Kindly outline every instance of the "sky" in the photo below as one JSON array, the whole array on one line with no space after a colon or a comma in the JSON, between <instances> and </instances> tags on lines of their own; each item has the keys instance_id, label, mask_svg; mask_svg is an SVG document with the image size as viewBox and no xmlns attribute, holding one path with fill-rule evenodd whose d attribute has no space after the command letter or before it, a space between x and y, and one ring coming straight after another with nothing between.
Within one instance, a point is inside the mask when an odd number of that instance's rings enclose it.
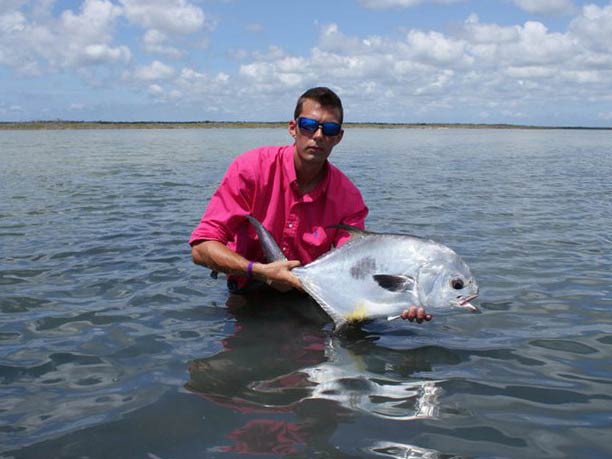
<instances>
[{"instance_id":1,"label":"sky","mask_svg":"<svg viewBox=\"0 0 612 459\"><path fill-rule=\"evenodd\" d=\"M149 121L286 121L291 118L297 97L311 86L329 86L343 99L346 121L412 123L500 123L548 126L612 126L612 0L311 0L305 1L261 0L0 0L0 121L60 120Z\"/></svg>"}]
</instances>

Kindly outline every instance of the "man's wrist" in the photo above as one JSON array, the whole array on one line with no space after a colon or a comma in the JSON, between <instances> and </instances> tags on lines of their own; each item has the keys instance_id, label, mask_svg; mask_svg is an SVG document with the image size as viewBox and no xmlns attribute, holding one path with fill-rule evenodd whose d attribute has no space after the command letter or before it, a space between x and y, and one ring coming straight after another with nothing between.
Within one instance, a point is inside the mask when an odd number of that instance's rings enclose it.
<instances>
[{"instance_id":1,"label":"man's wrist","mask_svg":"<svg viewBox=\"0 0 612 459\"><path fill-rule=\"evenodd\" d=\"M253 265L256 263L253 261L249 261L246 272L249 279L253 279Z\"/></svg>"}]
</instances>

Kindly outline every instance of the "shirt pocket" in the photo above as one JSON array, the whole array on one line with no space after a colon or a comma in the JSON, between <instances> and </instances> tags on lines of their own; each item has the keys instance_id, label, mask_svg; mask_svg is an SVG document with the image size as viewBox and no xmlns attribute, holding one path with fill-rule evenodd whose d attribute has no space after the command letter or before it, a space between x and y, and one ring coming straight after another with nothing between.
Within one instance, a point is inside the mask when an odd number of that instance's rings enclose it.
<instances>
[{"instance_id":1,"label":"shirt pocket","mask_svg":"<svg viewBox=\"0 0 612 459\"><path fill-rule=\"evenodd\" d=\"M333 242L336 229L332 228L327 228L320 226L316 226L311 231L303 233L302 239L306 250L313 260L330 250Z\"/></svg>"}]
</instances>

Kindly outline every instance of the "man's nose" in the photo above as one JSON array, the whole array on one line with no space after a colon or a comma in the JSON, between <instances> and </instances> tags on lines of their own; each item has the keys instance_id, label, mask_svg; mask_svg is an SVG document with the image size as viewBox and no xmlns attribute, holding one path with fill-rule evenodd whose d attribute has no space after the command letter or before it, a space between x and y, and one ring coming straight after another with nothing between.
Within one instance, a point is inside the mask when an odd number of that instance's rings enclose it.
<instances>
[{"instance_id":1,"label":"man's nose","mask_svg":"<svg viewBox=\"0 0 612 459\"><path fill-rule=\"evenodd\" d=\"M318 125L316 129L313 133L313 137L322 137L326 136L323 134L323 127L322 125Z\"/></svg>"}]
</instances>

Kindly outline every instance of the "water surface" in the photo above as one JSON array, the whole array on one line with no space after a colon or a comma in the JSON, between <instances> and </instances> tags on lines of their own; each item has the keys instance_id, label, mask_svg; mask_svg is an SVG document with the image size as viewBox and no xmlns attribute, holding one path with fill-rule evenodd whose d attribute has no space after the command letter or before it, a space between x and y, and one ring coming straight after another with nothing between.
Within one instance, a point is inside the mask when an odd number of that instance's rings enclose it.
<instances>
[{"instance_id":1,"label":"water surface","mask_svg":"<svg viewBox=\"0 0 612 459\"><path fill-rule=\"evenodd\" d=\"M504 458L609 458L612 453L608 438L612 422L612 319L612 237L612 139L606 131L349 129L331 159L361 188L370 210L369 229L430 236L454 248L470 265L481 286L480 313L439 317L427 324L373 322L345 338L330 337L331 323L309 299L294 295L259 298L230 304L222 281L209 278L207 270L192 264L187 239L232 157L256 145L289 143L288 133L277 129L213 130L3 131L0 139L0 457L179 458L291 457Z\"/></svg>"}]
</instances>

